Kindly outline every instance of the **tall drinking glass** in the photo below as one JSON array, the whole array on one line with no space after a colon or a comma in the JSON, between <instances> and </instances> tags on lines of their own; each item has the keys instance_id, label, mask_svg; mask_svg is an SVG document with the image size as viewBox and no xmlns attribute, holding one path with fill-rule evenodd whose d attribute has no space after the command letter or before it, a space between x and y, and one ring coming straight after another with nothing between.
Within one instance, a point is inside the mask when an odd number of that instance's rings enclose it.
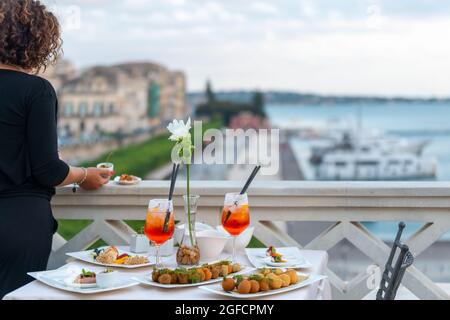
<instances>
[{"instance_id":1,"label":"tall drinking glass","mask_svg":"<svg viewBox=\"0 0 450 320\"><path fill-rule=\"evenodd\" d=\"M174 235L174 221L173 202L166 199L154 199L149 202L144 231L147 237L156 247L156 268L160 268L162 267L160 259L160 246L162 245Z\"/></svg>"},{"instance_id":2,"label":"tall drinking glass","mask_svg":"<svg viewBox=\"0 0 450 320\"><path fill-rule=\"evenodd\" d=\"M247 229L250 224L250 216L249 212L248 197L246 193L242 195L238 193L227 193L225 196L224 206L222 212L222 216L221 221L222 225L227 232L233 237L233 248L232 259L233 263L236 263L236 237L240 235L243 231Z\"/></svg>"}]
</instances>

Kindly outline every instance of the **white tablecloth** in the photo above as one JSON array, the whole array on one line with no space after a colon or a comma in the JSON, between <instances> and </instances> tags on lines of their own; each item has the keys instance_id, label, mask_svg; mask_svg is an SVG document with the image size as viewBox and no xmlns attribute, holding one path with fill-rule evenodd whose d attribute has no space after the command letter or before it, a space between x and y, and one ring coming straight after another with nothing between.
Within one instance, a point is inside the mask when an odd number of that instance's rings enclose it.
<instances>
[{"instance_id":1,"label":"white tablecloth","mask_svg":"<svg viewBox=\"0 0 450 320\"><path fill-rule=\"evenodd\" d=\"M166 289L140 285L121 290L92 295L87 295L72 293L50 287L37 281L35 281L12 292L4 297L5 300L197 300L226 299L226 297L206 292L195 287L176 289ZM265 297L260 299L302 300L314 300L321 299L326 300L331 299L331 291L328 279L320 281L307 287L282 294ZM302 272L323 275L328 261L328 254L324 251L315 251L305 250L301 252L307 260L312 264L312 268L301 270ZM72 261L61 268L89 268L90 264L78 261ZM150 274L149 268L141 268L132 270L124 269L120 269L121 272L125 272L131 275L144 274ZM251 266L250 262L244 254L238 257L240 264ZM173 258L163 258L163 262L170 264Z\"/></svg>"}]
</instances>

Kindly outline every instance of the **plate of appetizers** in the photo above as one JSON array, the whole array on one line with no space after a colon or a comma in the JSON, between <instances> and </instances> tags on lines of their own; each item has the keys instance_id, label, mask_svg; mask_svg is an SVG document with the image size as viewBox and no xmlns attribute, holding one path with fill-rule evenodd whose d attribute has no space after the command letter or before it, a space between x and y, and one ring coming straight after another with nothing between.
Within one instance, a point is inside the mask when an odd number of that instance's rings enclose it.
<instances>
[{"instance_id":1,"label":"plate of appetizers","mask_svg":"<svg viewBox=\"0 0 450 320\"><path fill-rule=\"evenodd\" d=\"M277 267L282 268L286 267L296 269L310 268L312 265L306 260L297 247L284 247L276 248L271 246L268 248L247 248L246 251L247 256L254 267L258 268L269 267Z\"/></svg>"},{"instance_id":2,"label":"plate of appetizers","mask_svg":"<svg viewBox=\"0 0 450 320\"><path fill-rule=\"evenodd\" d=\"M27 273L37 280L51 287L70 292L85 294L92 294L128 288L139 284L134 280L130 279L130 277L123 275L116 271L108 270L97 270L75 269L68 268L49 271Z\"/></svg>"},{"instance_id":3,"label":"plate of appetizers","mask_svg":"<svg viewBox=\"0 0 450 320\"><path fill-rule=\"evenodd\" d=\"M126 251L120 250L114 246L110 246L108 247L103 247L91 250L77 252L67 253L67 255L82 261L90 263L107 267L114 267L131 269L150 266L155 264L154 258L141 255L137 255Z\"/></svg>"},{"instance_id":4,"label":"plate of appetizers","mask_svg":"<svg viewBox=\"0 0 450 320\"><path fill-rule=\"evenodd\" d=\"M302 288L325 279L326 276L301 273L292 269L270 268L262 268L253 272L224 278L221 283L217 283L212 285L200 287L203 290L220 295L240 299L251 299L284 293Z\"/></svg>"},{"instance_id":5,"label":"plate of appetizers","mask_svg":"<svg viewBox=\"0 0 450 320\"><path fill-rule=\"evenodd\" d=\"M225 276L237 275L243 273L250 272L253 268L243 266L237 263L233 264L229 261L225 260L217 262L204 264L201 266L186 268L168 269L170 268L160 269L154 269L151 274L143 276L136 276L132 279L144 285L166 288L181 288L199 286L220 282L223 278Z\"/></svg>"},{"instance_id":6,"label":"plate of appetizers","mask_svg":"<svg viewBox=\"0 0 450 320\"><path fill-rule=\"evenodd\" d=\"M123 185L135 185L139 184L142 180L141 178L133 175L123 174L122 175L115 177L114 181L116 184Z\"/></svg>"}]
</instances>

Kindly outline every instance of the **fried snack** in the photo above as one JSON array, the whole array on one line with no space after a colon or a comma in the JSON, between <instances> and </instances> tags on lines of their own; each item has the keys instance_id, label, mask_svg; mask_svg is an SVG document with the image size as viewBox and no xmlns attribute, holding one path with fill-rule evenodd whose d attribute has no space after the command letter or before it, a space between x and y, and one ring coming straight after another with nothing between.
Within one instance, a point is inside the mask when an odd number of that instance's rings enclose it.
<instances>
[{"instance_id":1,"label":"fried snack","mask_svg":"<svg viewBox=\"0 0 450 320\"><path fill-rule=\"evenodd\" d=\"M242 269L240 264L236 263L237 264L233 264L232 267L232 272L235 273L241 271L241 269Z\"/></svg>"},{"instance_id":2,"label":"fried snack","mask_svg":"<svg viewBox=\"0 0 450 320\"><path fill-rule=\"evenodd\" d=\"M152 279L154 282L158 282L158 281L160 274L158 270L154 269L152 273Z\"/></svg>"},{"instance_id":3,"label":"fried snack","mask_svg":"<svg viewBox=\"0 0 450 320\"><path fill-rule=\"evenodd\" d=\"M204 268L203 271L205 275L205 281L207 281L211 280L212 276L212 273L209 268Z\"/></svg>"},{"instance_id":4,"label":"fried snack","mask_svg":"<svg viewBox=\"0 0 450 320\"><path fill-rule=\"evenodd\" d=\"M251 293L258 293L260 290L260 286L258 281L254 280L250 280L251 287L250 292Z\"/></svg>"},{"instance_id":5,"label":"fried snack","mask_svg":"<svg viewBox=\"0 0 450 320\"><path fill-rule=\"evenodd\" d=\"M211 271L212 273L212 279L216 279L220 277L220 268L218 267L214 267L214 269L213 267Z\"/></svg>"},{"instance_id":6,"label":"fried snack","mask_svg":"<svg viewBox=\"0 0 450 320\"><path fill-rule=\"evenodd\" d=\"M288 287L291 283L290 276L287 274L282 274L278 277L282 280L282 287Z\"/></svg>"},{"instance_id":7,"label":"fried snack","mask_svg":"<svg viewBox=\"0 0 450 320\"><path fill-rule=\"evenodd\" d=\"M122 174L119 179L120 179L121 182L130 182L134 181L135 178L131 175L126 174Z\"/></svg>"},{"instance_id":8,"label":"fried snack","mask_svg":"<svg viewBox=\"0 0 450 320\"><path fill-rule=\"evenodd\" d=\"M171 284L172 280L172 276L170 274L166 273L167 274L164 274L160 276L159 275L158 281L159 283L164 284Z\"/></svg>"},{"instance_id":9,"label":"fried snack","mask_svg":"<svg viewBox=\"0 0 450 320\"><path fill-rule=\"evenodd\" d=\"M260 291L265 292L265 291L269 291L270 289L269 280L267 278L263 278L260 282L259 280L260 290Z\"/></svg>"},{"instance_id":10,"label":"fried snack","mask_svg":"<svg viewBox=\"0 0 450 320\"><path fill-rule=\"evenodd\" d=\"M279 277L275 276L276 277L269 277L269 285L271 290L276 290L281 288L283 284L283 282Z\"/></svg>"},{"instance_id":11,"label":"fried snack","mask_svg":"<svg viewBox=\"0 0 450 320\"><path fill-rule=\"evenodd\" d=\"M273 271L272 269L273 273L277 275L280 275L284 272L280 269L273 269Z\"/></svg>"},{"instance_id":12,"label":"fried snack","mask_svg":"<svg viewBox=\"0 0 450 320\"><path fill-rule=\"evenodd\" d=\"M225 278L222 282L222 287L224 291L233 291L235 288L235 280L231 278Z\"/></svg>"},{"instance_id":13,"label":"fried snack","mask_svg":"<svg viewBox=\"0 0 450 320\"><path fill-rule=\"evenodd\" d=\"M188 269L184 268L179 268L174 270L170 269L154 269L152 276L152 281L159 282L164 281L163 285L164 284L186 284L199 283L201 282L219 278L221 275L226 277L229 274L228 271L233 265L228 261L223 261L218 263L212 264L205 264L201 267L196 267ZM234 270L240 270L241 266L236 266ZM168 275L164 277L160 277L163 275Z\"/></svg>"},{"instance_id":14,"label":"fried snack","mask_svg":"<svg viewBox=\"0 0 450 320\"><path fill-rule=\"evenodd\" d=\"M189 275L186 273L181 273L181 272L177 274L177 279L179 284L188 284L189 282Z\"/></svg>"},{"instance_id":15,"label":"fried snack","mask_svg":"<svg viewBox=\"0 0 450 320\"><path fill-rule=\"evenodd\" d=\"M298 281L298 275L296 271L291 269L290 269L285 272L289 275L291 282L291 284L296 284Z\"/></svg>"},{"instance_id":16,"label":"fried snack","mask_svg":"<svg viewBox=\"0 0 450 320\"><path fill-rule=\"evenodd\" d=\"M230 273L229 270L228 265L223 265L221 268L221 273L220 271L221 276L225 277L226 276Z\"/></svg>"},{"instance_id":17,"label":"fried snack","mask_svg":"<svg viewBox=\"0 0 450 320\"><path fill-rule=\"evenodd\" d=\"M251 289L251 284L249 280L245 280L241 281L238 287L238 292L241 294L246 294L250 293Z\"/></svg>"}]
</instances>

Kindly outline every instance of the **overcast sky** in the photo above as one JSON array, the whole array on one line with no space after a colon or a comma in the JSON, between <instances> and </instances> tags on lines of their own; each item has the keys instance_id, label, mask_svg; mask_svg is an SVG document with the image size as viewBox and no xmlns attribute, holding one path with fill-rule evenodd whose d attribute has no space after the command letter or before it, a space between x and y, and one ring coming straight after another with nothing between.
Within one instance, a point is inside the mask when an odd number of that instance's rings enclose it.
<instances>
[{"instance_id":1,"label":"overcast sky","mask_svg":"<svg viewBox=\"0 0 450 320\"><path fill-rule=\"evenodd\" d=\"M211 78L216 89L278 89L329 94L361 94L427 96L450 96L450 1L438 0L210 0L44 0L58 12L64 27L64 43L65 57L80 67L136 60L160 62L172 69L181 69L187 74L189 90L203 89L206 79Z\"/></svg>"}]
</instances>

